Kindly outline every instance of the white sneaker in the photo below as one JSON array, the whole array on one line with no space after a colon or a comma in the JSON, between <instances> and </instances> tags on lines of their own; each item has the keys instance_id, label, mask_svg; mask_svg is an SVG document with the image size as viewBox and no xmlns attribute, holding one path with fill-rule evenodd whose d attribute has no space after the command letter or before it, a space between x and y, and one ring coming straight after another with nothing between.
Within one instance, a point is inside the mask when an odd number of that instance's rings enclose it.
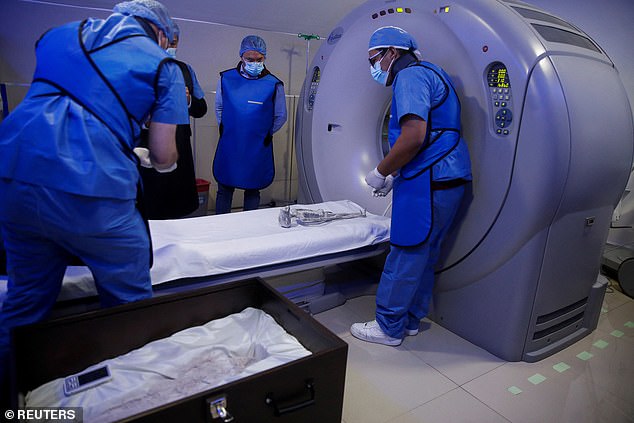
<instances>
[{"instance_id":1,"label":"white sneaker","mask_svg":"<svg viewBox=\"0 0 634 423\"><path fill-rule=\"evenodd\" d=\"M352 335L357 338L369 342L392 346L397 346L402 343L402 339L391 337L384 333L375 320L363 323L356 323L352 325L350 330Z\"/></svg>"},{"instance_id":2,"label":"white sneaker","mask_svg":"<svg viewBox=\"0 0 634 423\"><path fill-rule=\"evenodd\" d=\"M419 332L419 330L417 329L405 329L405 335L408 336L416 336Z\"/></svg>"}]
</instances>

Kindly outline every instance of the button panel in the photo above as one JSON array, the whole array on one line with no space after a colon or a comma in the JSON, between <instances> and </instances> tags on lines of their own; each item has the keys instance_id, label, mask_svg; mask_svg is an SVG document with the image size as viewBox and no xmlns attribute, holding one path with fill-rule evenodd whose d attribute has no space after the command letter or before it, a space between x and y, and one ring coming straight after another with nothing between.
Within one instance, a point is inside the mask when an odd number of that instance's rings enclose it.
<instances>
[{"instance_id":1,"label":"button panel","mask_svg":"<svg viewBox=\"0 0 634 423\"><path fill-rule=\"evenodd\" d=\"M504 136L509 135L513 129L513 100L509 77L506 66L500 62L495 62L489 65L486 76L490 102L492 107L493 125L494 130L497 135Z\"/></svg>"}]
</instances>

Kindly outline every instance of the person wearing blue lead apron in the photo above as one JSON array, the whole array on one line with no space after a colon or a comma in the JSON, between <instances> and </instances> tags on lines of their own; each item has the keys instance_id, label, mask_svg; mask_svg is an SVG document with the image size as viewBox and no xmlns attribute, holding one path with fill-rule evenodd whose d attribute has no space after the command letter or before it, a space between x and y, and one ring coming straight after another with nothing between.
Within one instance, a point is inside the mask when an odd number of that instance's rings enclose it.
<instances>
[{"instance_id":1,"label":"person wearing blue lead apron","mask_svg":"<svg viewBox=\"0 0 634 423\"><path fill-rule=\"evenodd\" d=\"M260 190L270 185L273 181L275 174L272 140L273 134L283 126L287 117L285 97L283 82L269 72L264 63L266 56L266 44L260 36L249 35L242 40L240 50L241 60L235 68L221 72L217 87L215 108L220 132L220 137L213 162L213 173L218 185L216 201L216 214L230 213L234 190L238 188L244 190L244 211L258 209L260 202Z\"/></svg>"},{"instance_id":2,"label":"person wearing blue lead apron","mask_svg":"<svg viewBox=\"0 0 634 423\"><path fill-rule=\"evenodd\" d=\"M149 235L145 222L136 206L139 161L133 150L138 143L142 123L152 116L149 132L149 160L157 170L169 170L177 160L175 140L176 125L188 122L184 81L179 68L165 52L171 37L171 20L164 6L153 0L136 0L117 4L109 18L74 22L48 30L36 44L36 67L31 87L25 98L0 126L0 227L7 255L8 291L0 312L0 380L2 384L1 400L6 400L10 331L17 326L33 323L47 318L59 294L66 268L76 256L91 270L102 306L111 306L152 297L152 289L149 270L151 253Z\"/></svg>"},{"instance_id":3,"label":"person wearing blue lead apron","mask_svg":"<svg viewBox=\"0 0 634 423\"><path fill-rule=\"evenodd\" d=\"M376 295L376 317L374 321L352 324L351 335L365 341L394 346L400 345L405 335L417 335L421 321L428 313L434 285L434 269L438 259L442 241L451 226L464 196L466 184L471 180L471 169L468 149L460 133L460 103L449 77L439 66L421 60L416 41L410 34L398 27L388 26L377 29L370 38L368 51L371 75L380 84L386 86L392 85L391 115L388 127L388 139L391 149L381 162L366 176L366 183L372 188L374 196L385 196L392 190L391 248L385 263Z\"/></svg>"}]
</instances>

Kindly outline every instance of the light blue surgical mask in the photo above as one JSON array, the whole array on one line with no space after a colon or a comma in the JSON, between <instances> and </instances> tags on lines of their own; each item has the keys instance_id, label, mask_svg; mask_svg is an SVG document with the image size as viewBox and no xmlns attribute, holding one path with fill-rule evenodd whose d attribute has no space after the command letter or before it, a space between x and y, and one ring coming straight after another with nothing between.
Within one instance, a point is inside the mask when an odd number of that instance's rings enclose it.
<instances>
[{"instance_id":1,"label":"light blue surgical mask","mask_svg":"<svg viewBox=\"0 0 634 423\"><path fill-rule=\"evenodd\" d=\"M167 54L173 58L177 58L176 57L177 48L171 47L166 49Z\"/></svg>"},{"instance_id":2,"label":"light blue surgical mask","mask_svg":"<svg viewBox=\"0 0 634 423\"><path fill-rule=\"evenodd\" d=\"M244 68L247 73L251 76L258 76L263 71L264 67L264 63L262 62L244 62Z\"/></svg>"},{"instance_id":3,"label":"light blue surgical mask","mask_svg":"<svg viewBox=\"0 0 634 423\"><path fill-rule=\"evenodd\" d=\"M387 80L389 74L387 71L383 71L380 66L380 61L377 61L374 65L370 67L370 71L373 79L380 84L384 86L386 86Z\"/></svg>"},{"instance_id":4,"label":"light blue surgical mask","mask_svg":"<svg viewBox=\"0 0 634 423\"><path fill-rule=\"evenodd\" d=\"M388 68L389 69L385 71L381 69L381 63L385 55L381 59L376 61L373 65L370 66L370 72L373 79L378 83L384 86L387 86L387 81L391 67L393 63L394 59L393 59ZM377 53L377 54L369 60L377 56L382 53Z\"/></svg>"}]
</instances>

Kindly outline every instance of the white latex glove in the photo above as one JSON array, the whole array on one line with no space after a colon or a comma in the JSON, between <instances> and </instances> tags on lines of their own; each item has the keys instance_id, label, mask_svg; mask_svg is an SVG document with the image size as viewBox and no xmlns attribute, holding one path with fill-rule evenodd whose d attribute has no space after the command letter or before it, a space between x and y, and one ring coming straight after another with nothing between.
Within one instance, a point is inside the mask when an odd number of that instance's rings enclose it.
<instances>
[{"instance_id":1,"label":"white latex glove","mask_svg":"<svg viewBox=\"0 0 634 423\"><path fill-rule=\"evenodd\" d=\"M149 156L150 154L149 149L141 147L137 147L133 149L134 152L138 157L140 161L141 166L147 168L151 168L153 167Z\"/></svg>"},{"instance_id":2,"label":"white latex glove","mask_svg":"<svg viewBox=\"0 0 634 423\"><path fill-rule=\"evenodd\" d=\"M141 166L147 168L154 168L157 172L162 173L168 173L173 171L178 167L176 162L171 166L165 169L159 169L153 166L152 162L151 162L149 149L141 147L138 147L133 149L134 152L139 158Z\"/></svg>"},{"instance_id":3,"label":"white latex glove","mask_svg":"<svg viewBox=\"0 0 634 423\"><path fill-rule=\"evenodd\" d=\"M376 167L370 172L369 172L365 178L365 181L368 185L376 190L380 190L385 186L386 182L386 177L381 174Z\"/></svg>"},{"instance_id":4,"label":"white latex glove","mask_svg":"<svg viewBox=\"0 0 634 423\"><path fill-rule=\"evenodd\" d=\"M391 175L388 175L385 179L385 184L383 188L379 189L374 189L372 194L376 197L383 197L387 195L392 189L394 181L395 178Z\"/></svg>"},{"instance_id":5,"label":"white latex glove","mask_svg":"<svg viewBox=\"0 0 634 423\"><path fill-rule=\"evenodd\" d=\"M154 168L157 172L162 173L168 173L173 171L177 168L177 164L175 161L170 167L163 169L159 169L155 167Z\"/></svg>"}]
</instances>

